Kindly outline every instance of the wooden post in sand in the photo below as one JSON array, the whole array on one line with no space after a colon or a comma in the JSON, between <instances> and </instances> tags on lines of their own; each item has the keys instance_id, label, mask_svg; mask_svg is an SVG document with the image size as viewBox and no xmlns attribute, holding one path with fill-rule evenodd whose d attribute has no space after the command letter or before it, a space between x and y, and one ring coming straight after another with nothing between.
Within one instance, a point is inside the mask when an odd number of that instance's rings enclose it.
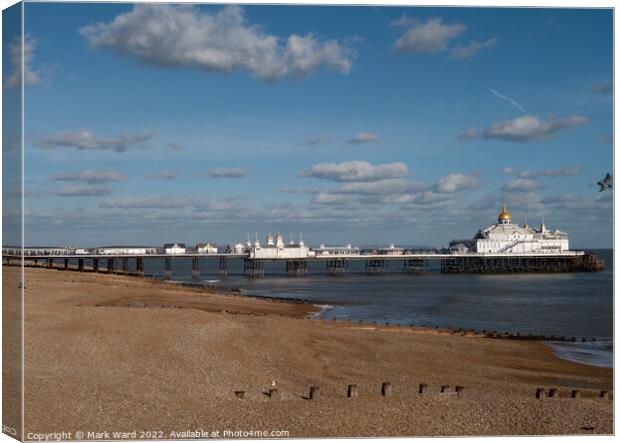
<instances>
[{"instance_id":1,"label":"wooden post in sand","mask_svg":"<svg viewBox=\"0 0 620 443\"><path fill-rule=\"evenodd\" d=\"M448 392L448 391L450 387L449 385L442 385L440 391L441 393L445 393Z\"/></svg>"},{"instance_id":2,"label":"wooden post in sand","mask_svg":"<svg viewBox=\"0 0 620 443\"><path fill-rule=\"evenodd\" d=\"M245 391L241 391L235 391L235 397L239 399L243 399L245 394Z\"/></svg>"},{"instance_id":3,"label":"wooden post in sand","mask_svg":"<svg viewBox=\"0 0 620 443\"><path fill-rule=\"evenodd\" d=\"M319 398L320 394L320 388L317 386L311 386L310 389L308 398L311 400L313 400Z\"/></svg>"},{"instance_id":4,"label":"wooden post in sand","mask_svg":"<svg viewBox=\"0 0 620 443\"><path fill-rule=\"evenodd\" d=\"M385 383L382 383L381 391L381 395L383 396L387 396L391 395L392 392L392 388L391 383L387 382L383 382Z\"/></svg>"},{"instance_id":5,"label":"wooden post in sand","mask_svg":"<svg viewBox=\"0 0 620 443\"><path fill-rule=\"evenodd\" d=\"M270 399L275 400L279 400L280 398L280 394L278 390L278 389L273 388L269 390L269 395Z\"/></svg>"},{"instance_id":6,"label":"wooden post in sand","mask_svg":"<svg viewBox=\"0 0 620 443\"><path fill-rule=\"evenodd\" d=\"M603 390L600 393L599 397L603 399L608 399L610 398L609 391Z\"/></svg>"},{"instance_id":7,"label":"wooden post in sand","mask_svg":"<svg viewBox=\"0 0 620 443\"><path fill-rule=\"evenodd\" d=\"M464 387L462 386L456 386L455 389L455 393L456 391L457 398L462 398Z\"/></svg>"},{"instance_id":8,"label":"wooden post in sand","mask_svg":"<svg viewBox=\"0 0 620 443\"><path fill-rule=\"evenodd\" d=\"M421 383L419 386L419 394L424 394L426 393L428 389L428 385L424 383Z\"/></svg>"},{"instance_id":9,"label":"wooden post in sand","mask_svg":"<svg viewBox=\"0 0 620 443\"><path fill-rule=\"evenodd\" d=\"M551 398L555 398L559 397L559 393L558 389L554 388L550 388L552 389L549 389L549 397Z\"/></svg>"},{"instance_id":10,"label":"wooden post in sand","mask_svg":"<svg viewBox=\"0 0 620 443\"><path fill-rule=\"evenodd\" d=\"M580 390L574 389L576 390L572 390L571 394L571 398L580 398L581 396Z\"/></svg>"},{"instance_id":11,"label":"wooden post in sand","mask_svg":"<svg viewBox=\"0 0 620 443\"><path fill-rule=\"evenodd\" d=\"M544 388L537 388L536 391L536 398L539 399L544 399L546 396L546 392Z\"/></svg>"},{"instance_id":12,"label":"wooden post in sand","mask_svg":"<svg viewBox=\"0 0 620 443\"><path fill-rule=\"evenodd\" d=\"M351 384L349 385L348 386L347 392L347 396L348 398L357 397L358 395L358 386L355 384Z\"/></svg>"}]
</instances>

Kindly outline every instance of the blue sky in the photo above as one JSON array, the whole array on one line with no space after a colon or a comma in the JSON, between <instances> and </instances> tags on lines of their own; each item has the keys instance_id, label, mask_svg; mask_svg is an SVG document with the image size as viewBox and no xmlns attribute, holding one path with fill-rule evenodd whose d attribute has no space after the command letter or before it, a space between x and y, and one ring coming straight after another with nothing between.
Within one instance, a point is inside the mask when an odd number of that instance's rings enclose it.
<instances>
[{"instance_id":1,"label":"blue sky","mask_svg":"<svg viewBox=\"0 0 620 443\"><path fill-rule=\"evenodd\" d=\"M303 232L307 242L397 243L440 246L455 238L466 238L493 221L504 201L517 221L537 224L543 214L548 226L568 231L575 247L612 247L612 193L599 194L594 184L612 168L612 10L261 6L197 6L25 3L26 84L25 111L27 244L160 244L166 241L240 241L250 232ZM10 94L14 62L5 54L4 90ZM5 48L16 42L4 35Z\"/></svg>"}]
</instances>

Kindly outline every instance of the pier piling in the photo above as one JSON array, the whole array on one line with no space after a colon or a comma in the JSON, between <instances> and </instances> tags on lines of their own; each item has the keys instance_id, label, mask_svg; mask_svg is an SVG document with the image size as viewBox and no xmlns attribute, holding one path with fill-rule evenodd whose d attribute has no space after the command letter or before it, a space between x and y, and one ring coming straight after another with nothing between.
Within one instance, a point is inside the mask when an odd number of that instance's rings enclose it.
<instances>
[{"instance_id":1,"label":"pier piling","mask_svg":"<svg viewBox=\"0 0 620 443\"><path fill-rule=\"evenodd\" d=\"M164 275L166 279L170 279L172 275L172 258L170 257L165 257L164 270Z\"/></svg>"},{"instance_id":2,"label":"pier piling","mask_svg":"<svg viewBox=\"0 0 620 443\"><path fill-rule=\"evenodd\" d=\"M537 388L536 391L536 398L539 399L544 399L546 396L546 392L544 388Z\"/></svg>"},{"instance_id":3,"label":"pier piling","mask_svg":"<svg viewBox=\"0 0 620 443\"><path fill-rule=\"evenodd\" d=\"M93 258L92 263L92 267L94 272L98 272L99 270L99 258Z\"/></svg>"},{"instance_id":4,"label":"pier piling","mask_svg":"<svg viewBox=\"0 0 620 443\"><path fill-rule=\"evenodd\" d=\"M226 277L228 274L227 263L227 259L223 256L219 258L219 265L218 269L219 271L219 275L222 277Z\"/></svg>"},{"instance_id":5,"label":"pier piling","mask_svg":"<svg viewBox=\"0 0 620 443\"><path fill-rule=\"evenodd\" d=\"M287 260L285 266L286 273L290 276L303 276L307 275L308 268L306 260Z\"/></svg>"},{"instance_id":6,"label":"pier piling","mask_svg":"<svg viewBox=\"0 0 620 443\"><path fill-rule=\"evenodd\" d=\"M136 260L136 273L139 275L144 275L144 258L142 257L137 257Z\"/></svg>"},{"instance_id":7,"label":"pier piling","mask_svg":"<svg viewBox=\"0 0 620 443\"><path fill-rule=\"evenodd\" d=\"M426 393L428 389L428 385L424 383L421 383L419 386L419 394L424 394Z\"/></svg>"},{"instance_id":8,"label":"pier piling","mask_svg":"<svg viewBox=\"0 0 620 443\"><path fill-rule=\"evenodd\" d=\"M329 275L343 275L347 273L349 267L348 260L339 258L334 259L330 259L326 260L326 270Z\"/></svg>"},{"instance_id":9,"label":"pier piling","mask_svg":"<svg viewBox=\"0 0 620 443\"><path fill-rule=\"evenodd\" d=\"M559 393L558 389L554 388L550 388L548 393L550 398L555 398L559 397Z\"/></svg>"},{"instance_id":10,"label":"pier piling","mask_svg":"<svg viewBox=\"0 0 620 443\"><path fill-rule=\"evenodd\" d=\"M571 398L579 398L581 397L581 393L580 390L576 389L571 391Z\"/></svg>"},{"instance_id":11,"label":"pier piling","mask_svg":"<svg viewBox=\"0 0 620 443\"><path fill-rule=\"evenodd\" d=\"M108 258L107 263L107 272L109 273L113 273L115 269L115 259L113 258Z\"/></svg>"},{"instance_id":12,"label":"pier piling","mask_svg":"<svg viewBox=\"0 0 620 443\"><path fill-rule=\"evenodd\" d=\"M126 274L129 273L129 259L125 257L123 257L122 260L122 272Z\"/></svg>"},{"instance_id":13,"label":"pier piling","mask_svg":"<svg viewBox=\"0 0 620 443\"><path fill-rule=\"evenodd\" d=\"M449 390L450 386L448 385L442 385L440 389L440 392L443 393L447 393Z\"/></svg>"},{"instance_id":14,"label":"pier piling","mask_svg":"<svg viewBox=\"0 0 620 443\"><path fill-rule=\"evenodd\" d=\"M84 260L83 258L79 258L78 261L78 270L79 272L83 272L84 270Z\"/></svg>"},{"instance_id":15,"label":"pier piling","mask_svg":"<svg viewBox=\"0 0 620 443\"><path fill-rule=\"evenodd\" d=\"M389 266L388 261L381 259L372 259L370 260L366 260L365 265L365 270L366 274L374 275L377 274L383 274L389 270Z\"/></svg>"},{"instance_id":16,"label":"pier piling","mask_svg":"<svg viewBox=\"0 0 620 443\"><path fill-rule=\"evenodd\" d=\"M355 384L349 384L348 386L347 393L347 397L350 398L354 397L358 397L358 386Z\"/></svg>"},{"instance_id":17,"label":"pier piling","mask_svg":"<svg viewBox=\"0 0 620 443\"><path fill-rule=\"evenodd\" d=\"M64 261L64 270L68 270L69 268L69 259L65 258Z\"/></svg>"},{"instance_id":18,"label":"pier piling","mask_svg":"<svg viewBox=\"0 0 620 443\"><path fill-rule=\"evenodd\" d=\"M457 397L458 398L462 398L463 393L464 389L464 387L462 386L455 386L455 390Z\"/></svg>"},{"instance_id":19,"label":"pier piling","mask_svg":"<svg viewBox=\"0 0 620 443\"><path fill-rule=\"evenodd\" d=\"M52 267L53 269L53 258L49 258L47 263L47 267L51 269Z\"/></svg>"},{"instance_id":20,"label":"pier piling","mask_svg":"<svg viewBox=\"0 0 620 443\"><path fill-rule=\"evenodd\" d=\"M199 257L193 257L192 260L192 277L195 278L199 278L200 276L200 261Z\"/></svg>"},{"instance_id":21,"label":"pier piling","mask_svg":"<svg viewBox=\"0 0 620 443\"><path fill-rule=\"evenodd\" d=\"M255 278L264 276L264 271L263 262L260 260L249 259L245 258L244 261L244 272L245 276Z\"/></svg>"}]
</instances>

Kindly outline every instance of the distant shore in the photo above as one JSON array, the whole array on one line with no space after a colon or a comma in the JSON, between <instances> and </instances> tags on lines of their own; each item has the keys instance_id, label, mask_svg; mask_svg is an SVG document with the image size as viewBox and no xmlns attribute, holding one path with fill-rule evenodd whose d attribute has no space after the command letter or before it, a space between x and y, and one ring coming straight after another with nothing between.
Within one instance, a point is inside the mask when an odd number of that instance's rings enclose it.
<instances>
[{"instance_id":1,"label":"distant shore","mask_svg":"<svg viewBox=\"0 0 620 443\"><path fill-rule=\"evenodd\" d=\"M601 390L612 391L612 370L563 361L539 340L499 340L441 330L304 319L318 308L303 302L293 303L252 298L208 288L191 288L135 277L26 268L26 432L49 432L108 428L117 431L162 430L164 439L183 429L238 430L264 429L289 431L289 437L344 436L551 434L613 433L612 401L598 397ZM535 392L538 387L559 389L560 398L535 399ZM314 400L304 400L311 385L320 387L321 397ZM3 266L5 283L17 276L18 268ZM359 397L350 399L346 396L348 384L358 385ZM392 395L382 398L380 391L382 382L391 382ZM270 399L263 393L275 384L281 399ZM456 385L463 387L461 399L453 392ZM569 398L572 390L579 390L580 398ZM243 400L235 397L235 391L245 391ZM419 394L421 383L427 385L427 393ZM441 395L441 385L449 386Z\"/></svg>"}]
</instances>

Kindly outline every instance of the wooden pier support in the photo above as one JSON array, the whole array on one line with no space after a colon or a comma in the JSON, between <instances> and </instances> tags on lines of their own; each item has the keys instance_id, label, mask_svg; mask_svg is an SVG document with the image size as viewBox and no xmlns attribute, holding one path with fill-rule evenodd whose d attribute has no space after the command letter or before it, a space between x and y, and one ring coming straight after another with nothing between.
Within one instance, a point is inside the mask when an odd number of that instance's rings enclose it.
<instances>
[{"instance_id":1,"label":"wooden pier support","mask_svg":"<svg viewBox=\"0 0 620 443\"><path fill-rule=\"evenodd\" d=\"M222 255L219 259L219 267L218 265L219 274L221 277L225 277L228 275L227 262L227 258L223 256Z\"/></svg>"},{"instance_id":2,"label":"wooden pier support","mask_svg":"<svg viewBox=\"0 0 620 443\"><path fill-rule=\"evenodd\" d=\"M69 259L65 258L64 261L64 270L68 270L69 268Z\"/></svg>"},{"instance_id":3,"label":"wooden pier support","mask_svg":"<svg viewBox=\"0 0 620 443\"><path fill-rule=\"evenodd\" d=\"M51 269L53 268L53 258L48 258L47 263L47 267Z\"/></svg>"},{"instance_id":4,"label":"wooden pier support","mask_svg":"<svg viewBox=\"0 0 620 443\"><path fill-rule=\"evenodd\" d=\"M371 260L366 260L365 265L365 270L366 274L374 275L379 274L383 274L389 270L389 265L387 260L381 259L369 259Z\"/></svg>"},{"instance_id":5,"label":"wooden pier support","mask_svg":"<svg viewBox=\"0 0 620 443\"><path fill-rule=\"evenodd\" d=\"M348 386L347 393L347 397L350 398L354 397L358 397L358 386L355 384L351 384L349 385Z\"/></svg>"},{"instance_id":6,"label":"wooden pier support","mask_svg":"<svg viewBox=\"0 0 620 443\"><path fill-rule=\"evenodd\" d=\"M173 268L172 257L165 257L164 264L164 275L166 279L170 279L172 275Z\"/></svg>"},{"instance_id":7,"label":"wooden pier support","mask_svg":"<svg viewBox=\"0 0 620 443\"><path fill-rule=\"evenodd\" d=\"M109 273L113 273L115 269L115 259L113 258L108 258L107 263L107 272Z\"/></svg>"},{"instance_id":8,"label":"wooden pier support","mask_svg":"<svg viewBox=\"0 0 620 443\"><path fill-rule=\"evenodd\" d=\"M83 258L79 258L78 261L78 270L79 272L83 272L84 270L84 260Z\"/></svg>"},{"instance_id":9,"label":"wooden pier support","mask_svg":"<svg viewBox=\"0 0 620 443\"><path fill-rule=\"evenodd\" d=\"M252 278L260 277L264 276L264 269L262 260L248 259L244 259L244 275L248 277L254 277Z\"/></svg>"},{"instance_id":10,"label":"wooden pier support","mask_svg":"<svg viewBox=\"0 0 620 443\"><path fill-rule=\"evenodd\" d=\"M453 257L441 260L441 273L546 273L569 272L596 272L604 270L604 262L594 254L576 255L578 256L522 257L513 256L503 257Z\"/></svg>"},{"instance_id":11,"label":"wooden pier support","mask_svg":"<svg viewBox=\"0 0 620 443\"><path fill-rule=\"evenodd\" d=\"M339 258L331 259L326 261L326 270L329 275L342 275L348 273L349 265L348 260Z\"/></svg>"},{"instance_id":12,"label":"wooden pier support","mask_svg":"<svg viewBox=\"0 0 620 443\"><path fill-rule=\"evenodd\" d=\"M123 257L122 260L122 272L126 274L129 273L129 259L125 257Z\"/></svg>"},{"instance_id":13,"label":"wooden pier support","mask_svg":"<svg viewBox=\"0 0 620 443\"><path fill-rule=\"evenodd\" d=\"M136 260L136 273L141 276L144 275L144 257L137 257Z\"/></svg>"},{"instance_id":14,"label":"wooden pier support","mask_svg":"<svg viewBox=\"0 0 620 443\"><path fill-rule=\"evenodd\" d=\"M200 276L200 258L198 257L193 257L192 260L192 278L194 278L198 279Z\"/></svg>"},{"instance_id":15,"label":"wooden pier support","mask_svg":"<svg viewBox=\"0 0 620 443\"><path fill-rule=\"evenodd\" d=\"M381 395L383 396L387 396L391 395L392 391L392 387L391 383L387 382L383 382L381 388Z\"/></svg>"},{"instance_id":16,"label":"wooden pier support","mask_svg":"<svg viewBox=\"0 0 620 443\"><path fill-rule=\"evenodd\" d=\"M292 276L303 276L307 275L308 268L306 260L287 260L285 266L286 271L287 275Z\"/></svg>"},{"instance_id":17,"label":"wooden pier support","mask_svg":"<svg viewBox=\"0 0 620 443\"><path fill-rule=\"evenodd\" d=\"M412 273L416 274L426 272L428 271L428 262L423 259L408 259L404 260L403 267L404 272Z\"/></svg>"},{"instance_id":18,"label":"wooden pier support","mask_svg":"<svg viewBox=\"0 0 620 443\"><path fill-rule=\"evenodd\" d=\"M93 260L92 267L94 272L98 272L99 270L99 258L93 258Z\"/></svg>"},{"instance_id":19,"label":"wooden pier support","mask_svg":"<svg viewBox=\"0 0 620 443\"><path fill-rule=\"evenodd\" d=\"M317 386L311 386L310 389L308 397L308 399L313 400L318 399L320 396L320 388Z\"/></svg>"}]
</instances>

